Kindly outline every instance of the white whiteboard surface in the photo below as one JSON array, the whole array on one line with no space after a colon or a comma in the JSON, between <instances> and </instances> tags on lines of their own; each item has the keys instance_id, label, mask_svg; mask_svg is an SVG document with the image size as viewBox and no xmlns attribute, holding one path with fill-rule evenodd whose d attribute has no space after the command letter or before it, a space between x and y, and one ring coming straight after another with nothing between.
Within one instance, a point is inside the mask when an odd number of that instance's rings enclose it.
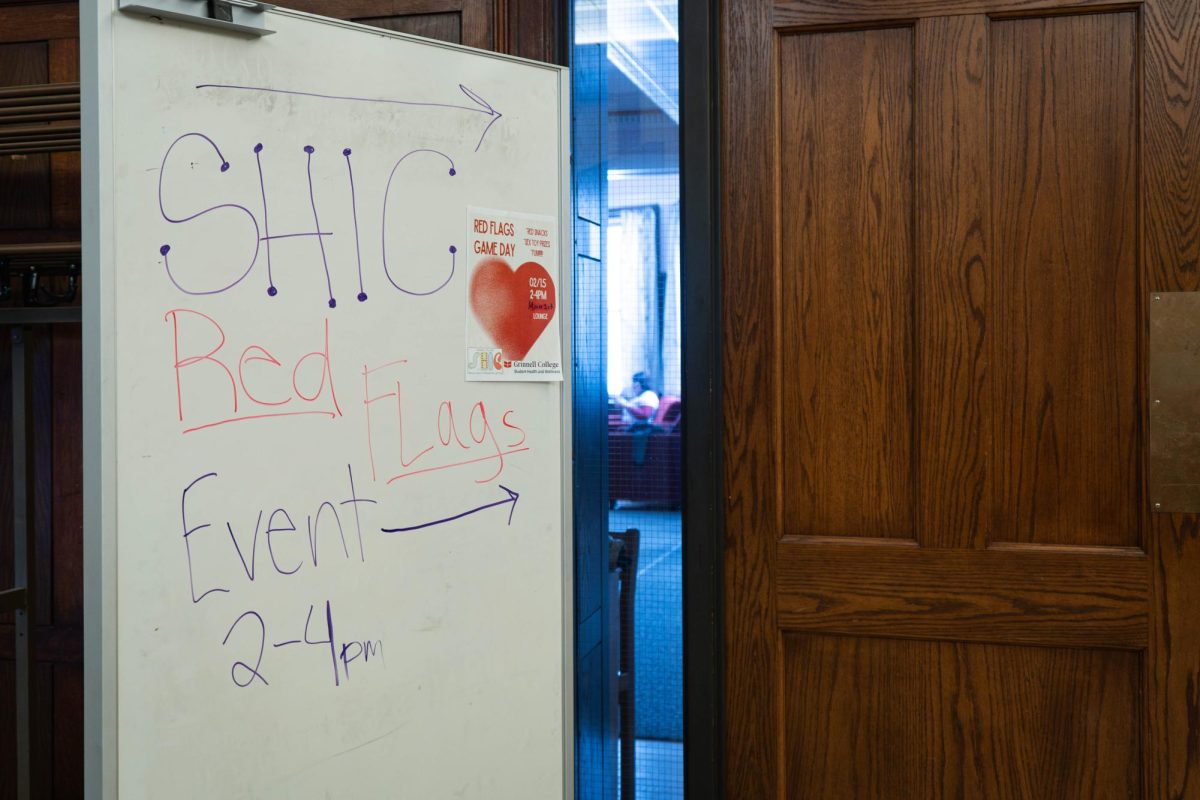
<instances>
[{"instance_id":1,"label":"white whiteboard surface","mask_svg":"<svg viewBox=\"0 0 1200 800\"><path fill-rule=\"evenodd\" d=\"M88 782L92 797L559 798L570 792L569 468L566 385L558 383L467 383L463 377L469 255L464 252L468 206L553 218L559 281L558 332L569 343L566 70L283 11L265 15L274 35L257 39L122 14L103 1L84 29L84 70L99 65L84 116L87 145L85 246L98 262L89 279L87 384Z\"/></svg>"}]
</instances>

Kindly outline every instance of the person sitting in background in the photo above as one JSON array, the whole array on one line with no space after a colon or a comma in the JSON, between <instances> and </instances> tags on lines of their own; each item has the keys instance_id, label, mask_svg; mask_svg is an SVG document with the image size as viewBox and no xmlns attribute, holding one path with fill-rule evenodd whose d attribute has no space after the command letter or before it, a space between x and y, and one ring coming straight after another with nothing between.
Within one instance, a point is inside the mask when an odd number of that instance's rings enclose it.
<instances>
[{"instance_id":1,"label":"person sitting in background","mask_svg":"<svg viewBox=\"0 0 1200 800\"><path fill-rule=\"evenodd\" d=\"M640 371L632 376L632 397L619 396L616 401L635 422L647 422L653 418L659 406L659 398L652 388L650 379L646 372Z\"/></svg>"}]
</instances>

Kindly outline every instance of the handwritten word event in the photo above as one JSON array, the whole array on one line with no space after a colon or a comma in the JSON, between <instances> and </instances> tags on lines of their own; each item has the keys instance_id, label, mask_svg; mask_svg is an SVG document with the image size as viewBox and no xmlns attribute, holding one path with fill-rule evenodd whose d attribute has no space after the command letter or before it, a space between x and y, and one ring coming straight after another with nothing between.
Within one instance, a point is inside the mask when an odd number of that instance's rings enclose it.
<instances>
[{"instance_id":1,"label":"handwritten word event","mask_svg":"<svg viewBox=\"0 0 1200 800\"><path fill-rule=\"evenodd\" d=\"M249 518L220 520L221 513L212 513L224 504L219 472L207 472L195 478L181 491L180 506L183 545L191 603L198 604L210 597L232 596L236 587L263 578L260 559L264 551L277 580L309 573L328 563L331 543L334 561L364 564L368 561L363 529L377 499L359 495L351 465L347 465L345 495L320 500L313 513L296 517L284 507L259 509L250 534ZM221 641L222 647L232 647L238 654L230 668L230 678L237 687L246 688L257 682L270 686L263 660L270 641L273 663L282 649L295 646L327 648L335 687L350 679L351 665L360 659L364 667L373 660L386 667L381 638L341 638L336 634L331 600L326 599L314 625L315 604L310 604L301 631L298 617L269 625L262 612L251 607L237 615ZM400 534L453 522L464 517L507 506L507 521L510 525L520 495L501 485L502 498L443 518L400 527L379 527L381 534ZM280 627L294 638L274 639ZM351 519L344 525L343 513ZM302 518L304 531L296 524Z\"/></svg>"}]
</instances>

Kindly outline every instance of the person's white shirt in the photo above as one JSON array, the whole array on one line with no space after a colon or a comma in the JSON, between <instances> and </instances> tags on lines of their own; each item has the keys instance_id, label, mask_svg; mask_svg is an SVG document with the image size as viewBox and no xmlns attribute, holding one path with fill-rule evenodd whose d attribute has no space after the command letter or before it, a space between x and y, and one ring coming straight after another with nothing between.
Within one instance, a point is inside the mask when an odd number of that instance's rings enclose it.
<instances>
[{"instance_id":1,"label":"person's white shirt","mask_svg":"<svg viewBox=\"0 0 1200 800\"><path fill-rule=\"evenodd\" d=\"M660 400L656 393L646 388L639 394L631 399L619 398L619 402L634 420L651 420L658 408Z\"/></svg>"}]
</instances>

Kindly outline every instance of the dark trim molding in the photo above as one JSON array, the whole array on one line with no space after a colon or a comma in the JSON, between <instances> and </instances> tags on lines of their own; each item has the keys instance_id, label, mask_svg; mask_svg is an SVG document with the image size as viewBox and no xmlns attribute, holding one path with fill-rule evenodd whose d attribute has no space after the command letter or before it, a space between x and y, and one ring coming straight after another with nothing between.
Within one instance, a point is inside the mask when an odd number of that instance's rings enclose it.
<instances>
[{"instance_id":1,"label":"dark trim molding","mask_svg":"<svg viewBox=\"0 0 1200 800\"><path fill-rule=\"evenodd\" d=\"M680 56L680 144L683 337L684 459L683 611L684 647L684 760L686 797L690 800L718 800L724 795L722 559L723 548L722 421L719 172L718 154L719 0L691 0L679 4Z\"/></svg>"},{"instance_id":2,"label":"dark trim molding","mask_svg":"<svg viewBox=\"0 0 1200 800\"><path fill-rule=\"evenodd\" d=\"M562 47L563 41L561 27L562 19L568 16L564 3L551 0L494 0L493 7L495 22L495 50L512 55L559 64L565 64L565 53L570 52Z\"/></svg>"}]
</instances>

